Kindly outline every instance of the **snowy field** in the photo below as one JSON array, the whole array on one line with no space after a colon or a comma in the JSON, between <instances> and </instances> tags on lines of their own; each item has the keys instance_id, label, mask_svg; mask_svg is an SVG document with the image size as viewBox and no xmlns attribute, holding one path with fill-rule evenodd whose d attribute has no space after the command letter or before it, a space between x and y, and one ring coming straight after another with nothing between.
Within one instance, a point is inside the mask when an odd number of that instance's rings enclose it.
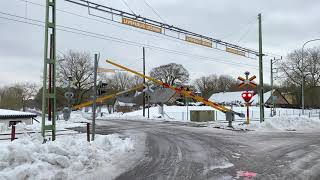
<instances>
[{"instance_id":1,"label":"snowy field","mask_svg":"<svg viewBox=\"0 0 320 180\"><path fill-rule=\"evenodd\" d=\"M214 110L212 107L206 106L164 106L165 118L167 120L181 121L190 122L190 111L195 110ZM106 117L121 118L131 118L135 117L136 118L143 119L142 113L143 115L142 109L135 111L127 113L114 113L109 115L106 109L102 109L102 111ZM276 117L289 116L302 116L302 112L301 109L276 108ZM259 107L251 106L249 111L249 115L251 120L259 121L260 117ZM309 117L314 117L320 119L320 109L314 109L312 110L305 110L305 115ZM149 117L153 119L155 118L159 118L160 116L158 107L152 107L149 109L150 113ZM225 114L219 111L216 111L216 119L214 120L221 121L225 121ZM246 114L246 107L233 107L232 109L237 112ZM271 112L271 108L265 108L265 117L266 119L270 118ZM240 121L246 119L236 116L235 119ZM146 115L147 117L148 111L146 107Z\"/></svg>"},{"instance_id":2,"label":"snowy field","mask_svg":"<svg viewBox=\"0 0 320 180\"><path fill-rule=\"evenodd\" d=\"M271 111L269 108L265 108L265 122L260 123L259 112L259 107L250 107L250 125L243 124L246 122L246 118L241 118L236 116L235 122L232 123L235 129L251 130L260 131L276 131L280 130L291 131L315 131L320 130L320 110L315 109L313 110L305 110L305 115L302 115L302 111L300 109L296 109L276 108L276 114L274 117L270 117ZM150 111L150 120L175 121L190 122L190 111L195 110L213 110L213 107L203 106L164 106L165 117L161 117L158 110L158 107L151 107L149 111ZM107 114L105 109L103 111L105 115L99 118L105 119L112 118L125 119L144 120L148 120L147 118L142 116L142 110L126 113L121 113ZM225 119L225 114L216 110L216 117L214 122L206 123L199 123L212 127L227 128L227 123ZM237 112L246 113L246 107L234 107L233 110ZM147 109L146 111L146 117L147 115Z\"/></svg>"},{"instance_id":3,"label":"snowy field","mask_svg":"<svg viewBox=\"0 0 320 180\"><path fill-rule=\"evenodd\" d=\"M143 151L141 143L144 142L143 135L133 136L120 134L100 135L96 136L95 141L87 142L86 134L84 134L69 130L65 131L65 128L84 126L88 120L84 118L81 112L72 112L70 121L57 120L57 130L60 130L67 135L59 135L59 131L55 142L49 141L43 145L43 138L40 133L40 123L35 123L32 125L18 124L16 130L21 133L15 141L4 140L0 141L0 179L11 180L40 179L82 179L86 180L97 179L113 179L120 174L129 168L143 155ZM10 132L10 129L2 125L2 134Z\"/></svg>"}]
</instances>

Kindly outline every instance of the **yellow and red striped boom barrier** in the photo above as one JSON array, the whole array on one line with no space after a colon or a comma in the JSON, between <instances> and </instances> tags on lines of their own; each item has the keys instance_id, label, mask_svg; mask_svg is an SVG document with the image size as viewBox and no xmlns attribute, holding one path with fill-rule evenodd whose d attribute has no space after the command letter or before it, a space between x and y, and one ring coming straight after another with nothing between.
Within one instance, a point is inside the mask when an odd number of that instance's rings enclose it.
<instances>
[{"instance_id":1,"label":"yellow and red striped boom barrier","mask_svg":"<svg viewBox=\"0 0 320 180\"><path fill-rule=\"evenodd\" d=\"M130 89L123 91L112 94L107 95L103 96L97 98L96 102L99 103L101 103L107 100L112 98L129 92L132 91L138 90L143 88L144 86L145 85L141 84L139 85L138 85ZM85 107L91 106L93 103L93 101L87 101L89 102L85 102L78 105L73 106L74 109L79 109Z\"/></svg>"},{"instance_id":2,"label":"yellow and red striped boom barrier","mask_svg":"<svg viewBox=\"0 0 320 180\"><path fill-rule=\"evenodd\" d=\"M125 70L132 73L144 78L148 79L148 80L167 88L171 89L180 94L182 94L187 97L189 97L195 100L203 103L208 106L210 106L224 113L230 112L237 115L241 117L245 116L244 115L243 113L234 112L233 110L229 109L224 106L218 104L202 97L195 95L193 92L187 91L179 87L174 87L168 84L156 79L142 74L138 72L128 68L116 63L109 60L106 60L106 62L113 65L117 67Z\"/></svg>"}]
</instances>

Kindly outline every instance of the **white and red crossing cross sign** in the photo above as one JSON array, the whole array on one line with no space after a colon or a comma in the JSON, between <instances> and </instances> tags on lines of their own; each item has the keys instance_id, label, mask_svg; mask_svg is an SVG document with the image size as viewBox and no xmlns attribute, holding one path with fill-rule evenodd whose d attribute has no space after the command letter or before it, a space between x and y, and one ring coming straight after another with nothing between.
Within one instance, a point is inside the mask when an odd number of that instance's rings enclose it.
<instances>
[{"instance_id":1,"label":"white and red crossing cross sign","mask_svg":"<svg viewBox=\"0 0 320 180\"><path fill-rule=\"evenodd\" d=\"M257 84L253 82L252 81L257 78L256 77L255 75L249 78L244 78L240 76L239 75L238 80L243 81L237 86L241 88L247 85L252 86L250 87L256 88L257 86Z\"/></svg>"}]
</instances>

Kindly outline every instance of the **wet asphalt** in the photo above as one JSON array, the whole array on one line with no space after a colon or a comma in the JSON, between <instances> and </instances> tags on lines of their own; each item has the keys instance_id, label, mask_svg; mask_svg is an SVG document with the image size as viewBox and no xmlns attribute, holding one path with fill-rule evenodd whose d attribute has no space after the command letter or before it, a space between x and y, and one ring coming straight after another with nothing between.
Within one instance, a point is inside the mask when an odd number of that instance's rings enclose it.
<instances>
[{"instance_id":1,"label":"wet asphalt","mask_svg":"<svg viewBox=\"0 0 320 180\"><path fill-rule=\"evenodd\" d=\"M116 178L116 180L221 180L236 179L243 180L259 179L264 180L320 180L320 132L309 132L305 133L297 132L266 132L244 131L235 131L204 127L199 127L192 123L153 121L121 120L106 119L108 120L98 120L96 134L106 134L119 133L125 136L144 133L146 137L145 139L144 156L131 168ZM76 128L80 131L85 131L85 128Z\"/></svg>"}]
</instances>

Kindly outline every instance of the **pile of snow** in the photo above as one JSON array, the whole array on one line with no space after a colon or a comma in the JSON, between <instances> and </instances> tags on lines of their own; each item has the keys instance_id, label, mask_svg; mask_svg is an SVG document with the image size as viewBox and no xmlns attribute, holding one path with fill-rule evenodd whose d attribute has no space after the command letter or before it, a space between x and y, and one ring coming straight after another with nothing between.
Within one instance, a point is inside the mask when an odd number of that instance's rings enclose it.
<instances>
[{"instance_id":1,"label":"pile of snow","mask_svg":"<svg viewBox=\"0 0 320 180\"><path fill-rule=\"evenodd\" d=\"M70 122L77 123L81 123L92 122L86 118L89 118L84 116L86 115L80 111L73 111L70 115L69 123Z\"/></svg>"},{"instance_id":2,"label":"pile of snow","mask_svg":"<svg viewBox=\"0 0 320 180\"><path fill-rule=\"evenodd\" d=\"M320 120L315 118L309 118L305 116L284 116L282 117L276 117L269 119L262 123L257 127L260 129L274 130L278 130L299 131L307 131L320 130Z\"/></svg>"},{"instance_id":3,"label":"pile of snow","mask_svg":"<svg viewBox=\"0 0 320 180\"><path fill-rule=\"evenodd\" d=\"M43 140L40 134L35 134L31 135L27 135L20 139L10 142L0 144L0 179L13 179L17 180L32 179L95 179L97 171L102 179L113 179L124 169L116 166L118 165L121 158L124 159L134 150L133 140L130 138L122 138L115 134L111 135L97 135L95 142L86 142L86 134L61 137L56 141L43 144Z\"/></svg>"},{"instance_id":4,"label":"pile of snow","mask_svg":"<svg viewBox=\"0 0 320 180\"><path fill-rule=\"evenodd\" d=\"M266 119L265 121L261 123L256 121L251 121L249 125L248 125L243 122L244 123L233 122L233 129L238 130L244 130L265 131L296 131L305 132L320 131L320 120L316 118L309 118L305 116L283 116L281 117L275 117ZM212 127L223 128L228 128L227 123L215 122L210 125Z\"/></svg>"}]
</instances>

